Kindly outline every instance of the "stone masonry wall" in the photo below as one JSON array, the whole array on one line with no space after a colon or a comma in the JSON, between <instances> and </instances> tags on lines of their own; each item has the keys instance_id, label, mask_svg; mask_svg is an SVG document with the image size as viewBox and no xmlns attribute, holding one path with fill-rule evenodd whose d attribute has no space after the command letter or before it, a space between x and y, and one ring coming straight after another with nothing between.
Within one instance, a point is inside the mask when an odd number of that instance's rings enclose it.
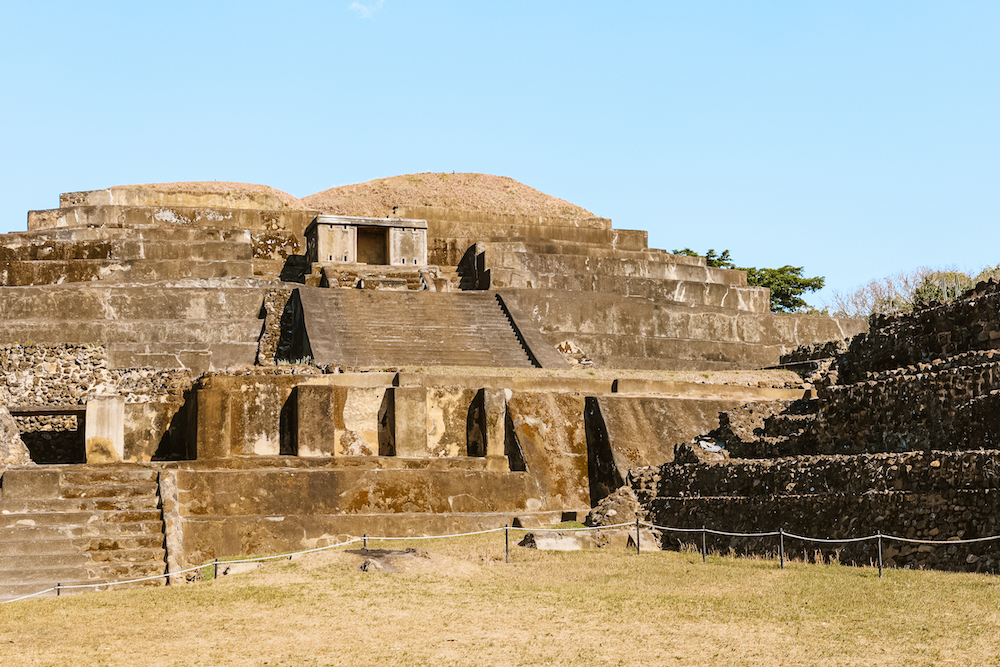
<instances>
[{"instance_id":1,"label":"stone masonry wall","mask_svg":"<svg viewBox=\"0 0 1000 667\"><path fill-rule=\"evenodd\" d=\"M873 316L869 333L854 337L848 352L839 359L839 381L846 384L864 381L866 373L916 365L973 351L1000 348L1000 284L993 280L981 283L957 300L908 313Z\"/></svg>"},{"instance_id":2,"label":"stone masonry wall","mask_svg":"<svg viewBox=\"0 0 1000 667\"><path fill-rule=\"evenodd\" d=\"M931 540L967 539L1000 534L1000 451L915 453L791 458L766 461L732 461L726 465L670 464L633 473L630 483L646 512L647 519L658 525L742 532L786 531L817 538L849 538L882 533L914 539ZM917 567L1000 572L1000 541L949 545L918 545L885 540L884 553L888 566ZM786 548L792 554L856 564L869 564L877 558L877 542L831 545L802 542L786 537ZM778 551L777 538L711 537L710 549L773 555ZM669 540L684 536L667 534Z\"/></svg>"},{"instance_id":3,"label":"stone masonry wall","mask_svg":"<svg viewBox=\"0 0 1000 667\"><path fill-rule=\"evenodd\" d=\"M983 428L974 441L964 428L974 408L972 401L1000 389L1000 349L979 352L971 352L910 367L868 374L867 381L846 385L837 385L820 390L821 406L813 428L820 453L852 453L925 449L961 450L988 447L1000 438L1000 414L981 414L993 428Z\"/></svg>"},{"instance_id":4,"label":"stone masonry wall","mask_svg":"<svg viewBox=\"0 0 1000 667\"><path fill-rule=\"evenodd\" d=\"M165 436L173 429L175 442L184 428L173 422L193 381L190 372L185 370L125 369L109 368L106 349L102 345L42 344L27 344L0 345L0 399L5 405L32 406L85 405L90 395L120 395L126 404L126 460L149 460L156 457L172 458L185 448L181 442L167 443ZM45 416L19 416L15 418L23 439L37 462L84 462L82 420L72 415L49 415Z\"/></svg>"}]
</instances>

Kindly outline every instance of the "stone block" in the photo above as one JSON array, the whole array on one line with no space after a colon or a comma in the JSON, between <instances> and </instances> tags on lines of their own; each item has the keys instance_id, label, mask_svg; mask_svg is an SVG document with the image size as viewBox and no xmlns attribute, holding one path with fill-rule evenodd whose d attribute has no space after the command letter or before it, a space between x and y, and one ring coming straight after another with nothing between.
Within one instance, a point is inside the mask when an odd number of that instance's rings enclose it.
<instances>
[{"instance_id":1,"label":"stone block","mask_svg":"<svg viewBox=\"0 0 1000 667\"><path fill-rule=\"evenodd\" d=\"M207 459L228 458L231 454L231 412L229 392L221 390L201 389L196 392L196 450L198 459Z\"/></svg>"},{"instance_id":2,"label":"stone block","mask_svg":"<svg viewBox=\"0 0 1000 667\"><path fill-rule=\"evenodd\" d=\"M124 460L124 431L125 421L124 400L119 397L99 397L88 400L85 423L86 463L103 463L120 462Z\"/></svg>"},{"instance_id":3,"label":"stone block","mask_svg":"<svg viewBox=\"0 0 1000 667\"><path fill-rule=\"evenodd\" d=\"M295 390L297 452L299 456L309 457L336 456L334 434L335 414L334 395L336 388L332 386L316 385L301 385Z\"/></svg>"},{"instance_id":4,"label":"stone block","mask_svg":"<svg viewBox=\"0 0 1000 667\"><path fill-rule=\"evenodd\" d=\"M503 471L509 470L509 464L506 454L506 424L507 410L506 389L482 389L484 409L485 427L485 454L487 458L487 464L491 470L497 469Z\"/></svg>"},{"instance_id":5,"label":"stone block","mask_svg":"<svg viewBox=\"0 0 1000 667\"><path fill-rule=\"evenodd\" d=\"M428 454L428 424L427 391L425 387L398 387L393 389L393 397L395 409L394 423L395 427L395 448L397 457L425 458Z\"/></svg>"},{"instance_id":6,"label":"stone block","mask_svg":"<svg viewBox=\"0 0 1000 667\"><path fill-rule=\"evenodd\" d=\"M3 500L18 499L35 499L58 498L60 494L60 484L61 476L59 472L54 470L6 470L0 479L0 486L2 486L2 496Z\"/></svg>"}]
</instances>

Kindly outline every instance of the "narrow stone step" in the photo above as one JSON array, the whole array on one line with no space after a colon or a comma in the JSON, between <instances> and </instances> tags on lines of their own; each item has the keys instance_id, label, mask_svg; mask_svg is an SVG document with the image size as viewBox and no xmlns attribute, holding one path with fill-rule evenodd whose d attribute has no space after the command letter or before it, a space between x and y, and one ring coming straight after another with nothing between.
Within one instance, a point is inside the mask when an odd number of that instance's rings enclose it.
<instances>
[{"instance_id":1,"label":"narrow stone step","mask_svg":"<svg viewBox=\"0 0 1000 667\"><path fill-rule=\"evenodd\" d=\"M103 483L87 484L61 484L60 492L63 499L128 498L146 497L155 498L158 488L157 482L130 482L114 484Z\"/></svg>"},{"instance_id":2,"label":"narrow stone step","mask_svg":"<svg viewBox=\"0 0 1000 667\"><path fill-rule=\"evenodd\" d=\"M81 525L60 523L33 525L24 525L0 528L0 549L3 542L20 540L43 541L60 539L69 540L79 538L144 536L153 535L161 536L162 521L152 521L113 523L95 521Z\"/></svg>"},{"instance_id":3,"label":"narrow stone step","mask_svg":"<svg viewBox=\"0 0 1000 667\"><path fill-rule=\"evenodd\" d=\"M104 565L123 564L139 564L158 563L163 566L166 551L162 547L146 547L111 549L88 551L87 553L93 562Z\"/></svg>"},{"instance_id":4,"label":"narrow stone step","mask_svg":"<svg viewBox=\"0 0 1000 667\"><path fill-rule=\"evenodd\" d=\"M0 590L7 586L22 584L30 584L41 585L36 590L59 583L66 584L71 582L82 583L105 583L153 576L165 573L166 567L164 562L149 561L132 563L91 563L78 567L57 566L53 567L22 567L0 570Z\"/></svg>"},{"instance_id":5,"label":"narrow stone step","mask_svg":"<svg viewBox=\"0 0 1000 667\"><path fill-rule=\"evenodd\" d=\"M36 553L17 555L0 555L0 580L6 579L5 573L10 570L30 568L40 570L62 568L83 568L93 562L85 552L58 552L56 553Z\"/></svg>"},{"instance_id":6,"label":"narrow stone step","mask_svg":"<svg viewBox=\"0 0 1000 667\"><path fill-rule=\"evenodd\" d=\"M47 556L75 554L86 554L103 551L145 549L162 549L163 539L162 534L153 533L149 534L115 535L104 535L88 537L57 537L45 539L12 539L0 541L0 557L17 557L24 558L39 555Z\"/></svg>"},{"instance_id":7,"label":"narrow stone step","mask_svg":"<svg viewBox=\"0 0 1000 667\"><path fill-rule=\"evenodd\" d=\"M110 498L105 497L89 498L26 499L14 499L4 500L0 506L2 510L11 513L41 513L54 512L61 513L81 511L133 511L154 510L158 509L158 498L154 496L134 496L132 497Z\"/></svg>"},{"instance_id":8,"label":"narrow stone step","mask_svg":"<svg viewBox=\"0 0 1000 667\"><path fill-rule=\"evenodd\" d=\"M159 474L153 470L87 469L66 469L61 472L64 484L89 485L100 483L127 484L142 482L156 483Z\"/></svg>"},{"instance_id":9,"label":"narrow stone step","mask_svg":"<svg viewBox=\"0 0 1000 667\"><path fill-rule=\"evenodd\" d=\"M40 512L28 506L20 511L11 511L7 513L0 513L0 529L9 528L47 525L76 526L85 526L97 523L116 523L153 522L161 520L161 513L159 509L134 509L111 511L89 510L77 510ZM4 505L9 505L11 501L6 501Z\"/></svg>"}]
</instances>

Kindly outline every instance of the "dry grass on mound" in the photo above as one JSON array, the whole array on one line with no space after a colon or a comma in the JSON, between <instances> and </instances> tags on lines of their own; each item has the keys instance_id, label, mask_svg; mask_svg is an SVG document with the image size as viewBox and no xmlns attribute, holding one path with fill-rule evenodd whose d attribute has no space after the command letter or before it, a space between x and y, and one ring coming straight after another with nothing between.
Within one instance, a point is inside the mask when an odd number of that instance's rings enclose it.
<instances>
[{"instance_id":1,"label":"dry grass on mound","mask_svg":"<svg viewBox=\"0 0 1000 667\"><path fill-rule=\"evenodd\" d=\"M302 198L304 205L328 214L376 217L392 216L395 206L428 206L526 216L563 217L576 219L595 217L592 213L567 201L548 195L507 177L472 173L421 173L390 177L357 184L336 187Z\"/></svg>"},{"instance_id":2,"label":"dry grass on mound","mask_svg":"<svg viewBox=\"0 0 1000 667\"><path fill-rule=\"evenodd\" d=\"M14 665L526 665L886 665L997 665L1000 589L994 576L889 570L881 581L871 569L792 563L782 571L774 561L712 557L703 565L697 553L654 552L638 555L619 549L582 552L540 552L514 547L514 563L504 565L502 533L457 539L413 542L430 556L411 556L397 572L366 573L357 570L364 557L344 552L325 552L273 563L253 572L187 586L91 594L0 606L0 646L5 664ZM402 550L398 542L369 545Z\"/></svg>"}]
</instances>

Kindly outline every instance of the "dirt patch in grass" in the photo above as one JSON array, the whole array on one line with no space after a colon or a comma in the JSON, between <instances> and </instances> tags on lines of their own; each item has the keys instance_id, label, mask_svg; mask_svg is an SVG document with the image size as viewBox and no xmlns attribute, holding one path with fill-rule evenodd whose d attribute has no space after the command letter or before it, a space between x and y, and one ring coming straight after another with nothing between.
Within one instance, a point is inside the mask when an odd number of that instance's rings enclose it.
<instances>
[{"instance_id":1,"label":"dirt patch in grass","mask_svg":"<svg viewBox=\"0 0 1000 667\"><path fill-rule=\"evenodd\" d=\"M358 665L775 665L879 665L998 664L996 636L1000 626L1000 589L994 576L889 570L883 580L872 569L792 563L783 571L775 561L710 556L706 565L697 553L649 552L638 556L623 549L547 553L513 547L513 563L504 564L502 532L466 538L405 543L369 542L369 548L401 551L408 546L425 550L430 557L406 556L415 567L391 572L359 572L364 554L330 551L274 562L254 571L193 585L70 596L0 606L0 650L9 665Z\"/></svg>"},{"instance_id":2,"label":"dirt patch in grass","mask_svg":"<svg viewBox=\"0 0 1000 667\"><path fill-rule=\"evenodd\" d=\"M507 177L473 173L418 173L384 178L361 183L336 187L301 198L304 205L328 214L375 217L392 216L396 206L428 206L526 216L560 217L577 219L595 217L592 213L571 203L544 193Z\"/></svg>"}]
</instances>

